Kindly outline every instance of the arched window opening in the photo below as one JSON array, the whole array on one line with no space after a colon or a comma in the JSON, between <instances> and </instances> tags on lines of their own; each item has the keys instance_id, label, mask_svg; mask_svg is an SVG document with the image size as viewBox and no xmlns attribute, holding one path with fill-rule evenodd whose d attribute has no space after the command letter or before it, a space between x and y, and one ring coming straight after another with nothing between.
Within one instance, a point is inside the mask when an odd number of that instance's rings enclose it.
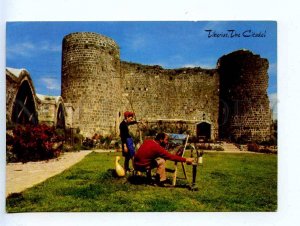
<instances>
[{"instance_id":1,"label":"arched window opening","mask_svg":"<svg viewBox=\"0 0 300 226\"><path fill-rule=\"evenodd\" d=\"M19 89L13 106L12 117L12 122L19 124L38 124L38 115L36 111L33 95L29 85L28 81L24 81L21 85Z\"/></svg>"}]
</instances>

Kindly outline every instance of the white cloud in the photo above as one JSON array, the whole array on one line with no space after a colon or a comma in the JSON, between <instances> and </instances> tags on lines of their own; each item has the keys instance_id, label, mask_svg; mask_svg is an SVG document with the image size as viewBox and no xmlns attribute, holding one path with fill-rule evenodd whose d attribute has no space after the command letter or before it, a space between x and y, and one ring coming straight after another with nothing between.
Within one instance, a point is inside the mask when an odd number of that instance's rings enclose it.
<instances>
[{"instance_id":1,"label":"white cloud","mask_svg":"<svg viewBox=\"0 0 300 226\"><path fill-rule=\"evenodd\" d=\"M277 93L271 93L270 95L269 93L270 107L272 111L272 116L274 120L277 119L277 105L278 101L277 97Z\"/></svg>"},{"instance_id":2,"label":"white cloud","mask_svg":"<svg viewBox=\"0 0 300 226\"><path fill-rule=\"evenodd\" d=\"M41 50L45 51L54 52L59 52L61 49L61 45L54 45L48 42L45 41L39 44L39 45L41 49Z\"/></svg>"},{"instance_id":3,"label":"white cloud","mask_svg":"<svg viewBox=\"0 0 300 226\"><path fill-rule=\"evenodd\" d=\"M60 90L61 87L60 82L58 78L51 76L53 77L49 76L43 76L39 81L39 85L44 87L49 90Z\"/></svg>"},{"instance_id":4,"label":"white cloud","mask_svg":"<svg viewBox=\"0 0 300 226\"><path fill-rule=\"evenodd\" d=\"M26 42L22 43L17 43L13 45L8 47L7 50L7 54L8 56L13 55L28 56L32 55L30 54L35 48L35 47L32 43Z\"/></svg>"},{"instance_id":5,"label":"white cloud","mask_svg":"<svg viewBox=\"0 0 300 226\"><path fill-rule=\"evenodd\" d=\"M199 65L193 64L186 64L181 67L192 68L199 67Z\"/></svg>"},{"instance_id":6,"label":"white cloud","mask_svg":"<svg viewBox=\"0 0 300 226\"><path fill-rule=\"evenodd\" d=\"M214 58L207 58L205 59L196 61L189 63L183 64L182 68L183 67L200 67L206 69L212 69L216 68L216 59Z\"/></svg>"},{"instance_id":7,"label":"white cloud","mask_svg":"<svg viewBox=\"0 0 300 226\"><path fill-rule=\"evenodd\" d=\"M213 69L217 66L215 65L208 64L204 64L198 63L200 64L186 64L181 67L187 67L191 68L200 67L204 69Z\"/></svg>"},{"instance_id":8,"label":"white cloud","mask_svg":"<svg viewBox=\"0 0 300 226\"><path fill-rule=\"evenodd\" d=\"M30 57L28 56L38 55L41 51L44 52L58 52L61 50L61 46L52 44L46 41L42 41L44 42L34 43L30 42L16 43L7 47L7 57L19 56Z\"/></svg>"}]
</instances>

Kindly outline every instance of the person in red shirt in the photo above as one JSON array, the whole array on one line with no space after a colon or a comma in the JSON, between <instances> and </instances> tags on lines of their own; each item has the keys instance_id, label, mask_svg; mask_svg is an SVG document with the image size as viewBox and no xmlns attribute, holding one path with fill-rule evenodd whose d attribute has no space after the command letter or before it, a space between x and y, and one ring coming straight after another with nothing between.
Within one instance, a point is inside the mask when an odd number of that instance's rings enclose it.
<instances>
[{"instance_id":1,"label":"person in red shirt","mask_svg":"<svg viewBox=\"0 0 300 226\"><path fill-rule=\"evenodd\" d=\"M159 185L164 186L167 181L165 165L166 165L166 160L181 162L185 162L190 165L195 160L192 158L186 158L176 155L170 153L164 148L168 143L168 135L164 133L159 133L154 140L145 140L138 150L134 156L134 166L135 170L143 170L147 168L157 168L157 181Z\"/></svg>"}]
</instances>

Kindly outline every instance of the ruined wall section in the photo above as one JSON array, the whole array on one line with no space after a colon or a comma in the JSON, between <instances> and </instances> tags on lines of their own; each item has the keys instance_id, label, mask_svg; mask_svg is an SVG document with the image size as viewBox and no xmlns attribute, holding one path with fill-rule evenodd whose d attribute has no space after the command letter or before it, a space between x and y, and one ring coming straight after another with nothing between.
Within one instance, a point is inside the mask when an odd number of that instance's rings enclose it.
<instances>
[{"instance_id":1,"label":"ruined wall section","mask_svg":"<svg viewBox=\"0 0 300 226\"><path fill-rule=\"evenodd\" d=\"M24 69L6 68L6 121L7 123L11 123L13 119L13 112L15 107L17 106L23 108L23 111L27 113L27 115L33 114L36 118L37 122L38 121L38 117L37 112L39 106L38 105L38 100L36 96L35 89L32 80L28 71ZM24 103L16 99L19 91L23 84L24 84L27 83L29 88L29 92L24 96L25 100L27 95L27 99L26 103L32 102L30 103L32 104L30 109L27 108L29 104L25 104L27 106L24 106Z\"/></svg>"},{"instance_id":2,"label":"ruined wall section","mask_svg":"<svg viewBox=\"0 0 300 226\"><path fill-rule=\"evenodd\" d=\"M13 80L10 76L6 76L6 122L11 122L12 116L13 107L15 100L16 95L19 87L19 84Z\"/></svg>"},{"instance_id":3,"label":"ruined wall section","mask_svg":"<svg viewBox=\"0 0 300 226\"><path fill-rule=\"evenodd\" d=\"M267 94L268 80L268 76L267 72L269 64L267 59L262 58L258 55L254 55L252 52L245 50L239 50L224 56L219 59L218 64L218 68L220 75L220 99L221 103L220 114L220 137L236 140L242 139L243 140L262 141L268 139L270 135L271 117L271 113L269 105L269 100Z\"/></svg>"},{"instance_id":4,"label":"ruined wall section","mask_svg":"<svg viewBox=\"0 0 300 226\"><path fill-rule=\"evenodd\" d=\"M56 124L55 119L57 108L56 104L55 97L50 96L46 96L38 94L37 93L37 97L39 98L39 109L38 111L40 123L42 123L46 124L50 126L55 126Z\"/></svg>"},{"instance_id":5,"label":"ruined wall section","mask_svg":"<svg viewBox=\"0 0 300 226\"><path fill-rule=\"evenodd\" d=\"M190 131L195 135L196 131L196 125L201 122L206 122L211 124L212 132L212 139L218 138L218 131L219 87L219 77L217 71L198 68L164 69L159 66L148 66L125 62L121 62L122 90L122 111L130 109L135 111L138 119L143 119L149 121L166 120L175 121L184 121L188 123Z\"/></svg>"},{"instance_id":6,"label":"ruined wall section","mask_svg":"<svg viewBox=\"0 0 300 226\"><path fill-rule=\"evenodd\" d=\"M115 42L111 39L96 33L84 32L70 34L64 37L62 51L62 97L66 103L71 103L74 109L73 120L73 127L79 127L83 136L91 136L95 133L99 133L104 135L116 132L117 128L117 121L120 103L120 69L119 48Z\"/></svg>"},{"instance_id":7,"label":"ruined wall section","mask_svg":"<svg viewBox=\"0 0 300 226\"><path fill-rule=\"evenodd\" d=\"M59 113L61 118L68 118L68 113L65 109L66 107L64 103L62 98L59 96L49 96L38 94L36 94L36 95L38 99L38 108L39 122L42 123L46 124L50 126L60 126L64 128L66 127L69 128L71 127L71 124L64 123L64 125L58 125L58 121L59 119L57 117ZM61 105L61 110L60 108Z\"/></svg>"}]
</instances>

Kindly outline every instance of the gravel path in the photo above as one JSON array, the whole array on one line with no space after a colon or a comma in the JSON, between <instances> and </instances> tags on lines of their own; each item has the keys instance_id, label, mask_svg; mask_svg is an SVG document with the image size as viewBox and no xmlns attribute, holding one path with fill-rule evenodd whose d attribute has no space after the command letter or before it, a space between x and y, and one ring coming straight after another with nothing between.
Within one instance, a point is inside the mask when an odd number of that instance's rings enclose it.
<instances>
[{"instance_id":1,"label":"gravel path","mask_svg":"<svg viewBox=\"0 0 300 226\"><path fill-rule=\"evenodd\" d=\"M6 196L12 193L17 193L22 191L44 181L49 178L54 176L62 172L66 169L70 167L83 159L87 155L93 151L80 151L78 152L67 152L63 154L57 159L52 159L48 161L33 162L23 163L10 163L6 165Z\"/></svg>"}]
</instances>

